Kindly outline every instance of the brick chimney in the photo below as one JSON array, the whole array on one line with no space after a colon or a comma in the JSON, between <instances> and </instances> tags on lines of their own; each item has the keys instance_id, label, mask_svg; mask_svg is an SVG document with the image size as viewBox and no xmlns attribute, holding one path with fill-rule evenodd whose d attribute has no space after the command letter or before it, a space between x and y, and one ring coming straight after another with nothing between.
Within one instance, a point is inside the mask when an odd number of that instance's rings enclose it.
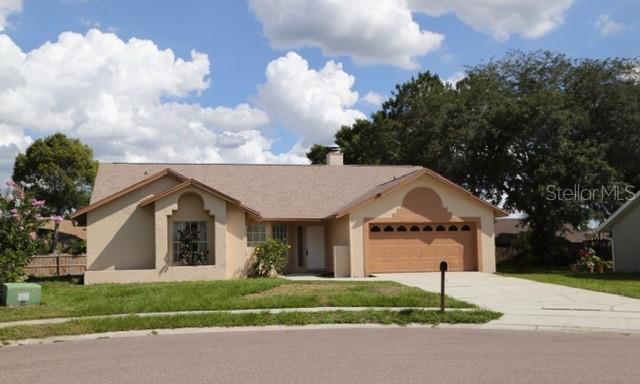
<instances>
[{"instance_id":1,"label":"brick chimney","mask_svg":"<svg viewBox=\"0 0 640 384\"><path fill-rule=\"evenodd\" d=\"M329 152L327 153L326 158L326 164L330 166L342 166L343 164L343 153L341 152L339 147L331 147Z\"/></svg>"}]
</instances>

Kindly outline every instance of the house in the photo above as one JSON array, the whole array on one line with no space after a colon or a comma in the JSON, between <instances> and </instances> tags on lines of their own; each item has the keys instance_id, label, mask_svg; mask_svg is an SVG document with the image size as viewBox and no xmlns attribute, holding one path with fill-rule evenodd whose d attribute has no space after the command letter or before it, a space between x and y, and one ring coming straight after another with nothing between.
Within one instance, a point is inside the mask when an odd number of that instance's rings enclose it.
<instances>
[{"instance_id":1,"label":"house","mask_svg":"<svg viewBox=\"0 0 640 384\"><path fill-rule=\"evenodd\" d=\"M528 226L521 218L507 217L500 218L497 218L495 224L495 243L497 247L510 247L513 242L519 233L528 231ZM559 231L556 235L561 238L572 244L578 245L582 244L589 239L590 232L577 230L569 224L565 224L565 231Z\"/></svg>"},{"instance_id":2,"label":"house","mask_svg":"<svg viewBox=\"0 0 640 384\"><path fill-rule=\"evenodd\" d=\"M62 220L58 230L58 241L65 244L74 241L86 241L86 228L82 226L75 226L72 220ZM47 218L38 230L38 236L44 238L51 237L55 227L55 221L51 218Z\"/></svg>"},{"instance_id":3,"label":"house","mask_svg":"<svg viewBox=\"0 0 640 384\"><path fill-rule=\"evenodd\" d=\"M615 272L640 272L640 239L638 227L640 229L640 192L631 199L626 202L606 220L598 227L598 232L608 234L608 238L612 243L612 250L613 268Z\"/></svg>"},{"instance_id":4,"label":"house","mask_svg":"<svg viewBox=\"0 0 640 384\"><path fill-rule=\"evenodd\" d=\"M270 236L290 244L286 273L321 272L342 276L360 277L387 272L436 271L441 260L449 262L449 270L495 272L494 217L507 214L429 169L415 166L369 166L343 165L342 154L331 151L327 156L327 165L159 164L100 163L90 204L74 213L73 219L86 223L88 244L85 283L224 279L244 277L255 247ZM182 244L179 238L186 228L197 233L198 249L204 257L195 263L180 258Z\"/></svg>"}]
</instances>

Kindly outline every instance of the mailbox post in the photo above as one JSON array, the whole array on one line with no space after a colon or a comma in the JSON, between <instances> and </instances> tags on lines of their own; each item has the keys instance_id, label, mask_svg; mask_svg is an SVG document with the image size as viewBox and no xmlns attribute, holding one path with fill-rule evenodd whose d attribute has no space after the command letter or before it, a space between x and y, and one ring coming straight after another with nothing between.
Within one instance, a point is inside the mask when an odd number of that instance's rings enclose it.
<instances>
[{"instance_id":1,"label":"mailbox post","mask_svg":"<svg viewBox=\"0 0 640 384\"><path fill-rule=\"evenodd\" d=\"M443 313L445 312L445 272L447 271L448 267L448 266L447 262L443 261L440 264L439 268L441 273L441 282L440 303L440 312Z\"/></svg>"}]
</instances>

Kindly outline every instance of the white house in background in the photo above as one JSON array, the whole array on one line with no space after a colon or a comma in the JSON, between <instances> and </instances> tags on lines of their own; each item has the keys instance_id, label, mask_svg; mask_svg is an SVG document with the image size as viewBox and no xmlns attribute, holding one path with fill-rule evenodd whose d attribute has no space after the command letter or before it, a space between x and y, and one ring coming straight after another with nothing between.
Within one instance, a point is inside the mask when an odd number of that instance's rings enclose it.
<instances>
[{"instance_id":1,"label":"white house in background","mask_svg":"<svg viewBox=\"0 0 640 384\"><path fill-rule=\"evenodd\" d=\"M628 201L609 217L598 229L599 232L608 232L613 244L612 248L613 252L614 271L619 272L640 272L640 191L634 198Z\"/></svg>"}]
</instances>

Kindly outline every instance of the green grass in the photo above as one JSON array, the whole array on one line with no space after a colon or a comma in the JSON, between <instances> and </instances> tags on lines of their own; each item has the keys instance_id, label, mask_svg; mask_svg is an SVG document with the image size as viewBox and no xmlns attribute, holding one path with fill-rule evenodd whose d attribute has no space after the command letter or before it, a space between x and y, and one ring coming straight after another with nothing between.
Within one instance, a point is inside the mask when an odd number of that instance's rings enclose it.
<instances>
[{"instance_id":1,"label":"green grass","mask_svg":"<svg viewBox=\"0 0 640 384\"><path fill-rule=\"evenodd\" d=\"M528 279L544 283L549 283L590 290L616 294L628 297L640 299L640 275L636 274L622 274L616 273L594 274L589 275L564 271L553 270L543 272L539 271L535 271L528 273L503 272L502 275L512 277Z\"/></svg>"},{"instance_id":2,"label":"green grass","mask_svg":"<svg viewBox=\"0 0 640 384\"><path fill-rule=\"evenodd\" d=\"M170 329L192 327L225 327L248 326L325 324L358 324L367 323L404 325L413 323L426 324L451 323L484 323L500 317L499 313L484 310L439 312L414 309L399 312L382 310L371 310L354 312L346 311L316 312L295 312L271 314L267 312L234 314L226 313L153 317L142 317L134 315L118 318L94 319L81 319L58 324L35 325L0 328L0 342L5 343L11 340L18 340L22 339L119 331L134 330Z\"/></svg>"},{"instance_id":3,"label":"green grass","mask_svg":"<svg viewBox=\"0 0 640 384\"><path fill-rule=\"evenodd\" d=\"M306 282L281 279L248 279L222 281L200 282L121 284L107 284L86 286L74 284L69 281L40 281L42 288L42 305L27 307L0 307L0 322L58 317L84 316L194 310L211 310L271 308L320 307L334 306L339 307L369 306L390 307L439 307L439 295L392 282L348 282L320 281ZM455 299L447 299L447 306L458 308L475 306Z\"/></svg>"}]
</instances>

